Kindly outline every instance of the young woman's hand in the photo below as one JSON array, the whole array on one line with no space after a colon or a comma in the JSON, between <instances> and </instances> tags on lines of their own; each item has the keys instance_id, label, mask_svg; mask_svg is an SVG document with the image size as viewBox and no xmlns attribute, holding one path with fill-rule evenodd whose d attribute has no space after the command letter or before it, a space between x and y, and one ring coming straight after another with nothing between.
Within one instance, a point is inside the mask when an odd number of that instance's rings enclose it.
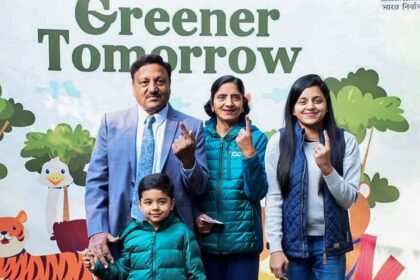
<instances>
[{"instance_id":1,"label":"young woman's hand","mask_svg":"<svg viewBox=\"0 0 420 280\"><path fill-rule=\"evenodd\" d=\"M286 280L284 279L288 279L285 276L285 272L288 268L289 262L286 256L282 251L278 251L271 254L270 260L269 264L271 272L275 275L276 278Z\"/></svg>"},{"instance_id":2,"label":"young woman's hand","mask_svg":"<svg viewBox=\"0 0 420 280\"><path fill-rule=\"evenodd\" d=\"M212 229L213 225L212 223L208 223L202 220L211 220L213 219L209 216L205 214L201 214L195 221L195 225L198 232L202 234L206 234L210 233L211 229Z\"/></svg>"},{"instance_id":3,"label":"young woman's hand","mask_svg":"<svg viewBox=\"0 0 420 280\"><path fill-rule=\"evenodd\" d=\"M246 129L241 129L238 134L236 138L236 142L244 157L247 158L253 157L255 154L255 148L253 144L252 138L251 127L251 121L247 115L245 119L246 121Z\"/></svg>"},{"instance_id":4,"label":"young woman's hand","mask_svg":"<svg viewBox=\"0 0 420 280\"><path fill-rule=\"evenodd\" d=\"M316 163L320 169L323 175L327 176L331 174L333 171L333 167L330 160L331 151L330 140L326 130L323 131L325 141L325 145L321 144L321 143L317 145L314 149L314 154L313 152L314 159Z\"/></svg>"}]
</instances>

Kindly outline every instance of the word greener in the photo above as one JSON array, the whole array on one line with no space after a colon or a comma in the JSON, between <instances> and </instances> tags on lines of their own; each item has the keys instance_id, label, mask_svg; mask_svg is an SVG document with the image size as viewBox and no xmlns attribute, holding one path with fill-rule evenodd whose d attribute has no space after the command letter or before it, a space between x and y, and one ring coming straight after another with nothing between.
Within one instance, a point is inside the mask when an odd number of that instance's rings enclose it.
<instances>
[{"instance_id":1,"label":"word greener","mask_svg":"<svg viewBox=\"0 0 420 280\"><path fill-rule=\"evenodd\" d=\"M92 43L82 43L70 49L73 66L80 71L91 72L100 69L105 72L128 72L131 64L136 58L148 53L159 54L165 56L174 69L178 69L179 73L192 73L193 62L204 66L203 73L217 73L217 65L223 65L227 63L232 71L236 73L251 73L262 61L268 74L274 73L280 63L283 73L291 73L302 48L296 47L287 48L283 47L260 47L238 46L232 45L229 49L225 46L212 46L207 44L203 46L185 44L186 37L211 38L227 37L226 42L232 42L231 37L270 37L270 25L280 19L280 12L275 9L269 10L259 9L254 12L244 9L239 9L228 15L222 10L201 9L197 12L186 8L177 10L172 14L161 8L155 8L145 11L138 7L131 8L121 7L111 12L109 0L100 0L104 11L90 10L90 0L78 0L75 9L75 19L80 29L94 39L102 35L116 32L115 36L132 36L136 46L128 46L121 44L103 44L97 47ZM61 63L62 54L69 55L68 49L64 46L70 44L70 31L61 29L38 29L38 42L48 45L49 64L48 71L62 71ZM170 36L169 42L174 43L173 36L177 36L183 45L174 47L167 44L158 45L148 49L136 43L145 40L150 48L150 36L159 37L155 42L161 42Z\"/></svg>"}]
</instances>

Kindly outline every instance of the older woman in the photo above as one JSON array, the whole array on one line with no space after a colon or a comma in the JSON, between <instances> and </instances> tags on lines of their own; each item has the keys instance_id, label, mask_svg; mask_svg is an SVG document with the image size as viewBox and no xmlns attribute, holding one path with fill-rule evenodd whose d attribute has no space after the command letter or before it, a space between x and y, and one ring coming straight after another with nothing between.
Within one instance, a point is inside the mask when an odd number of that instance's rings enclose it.
<instances>
[{"instance_id":1,"label":"older woman","mask_svg":"<svg viewBox=\"0 0 420 280\"><path fill-rule=\"evenodd\" d=\"M196 225L199 243L202 250L203 261L208 279L258 279L259 255L262 249L262 232L260 200L265 196L268 187L263 160L268 137L254 126L246 115L250 110L244 94L244 85L239 78L228 75L218 78L211 87L211 97L204 107L207 114L211 117L205 124L205 137L210 177L209 185L206 192L197 199Z\"/></svg>"}]
</instances>

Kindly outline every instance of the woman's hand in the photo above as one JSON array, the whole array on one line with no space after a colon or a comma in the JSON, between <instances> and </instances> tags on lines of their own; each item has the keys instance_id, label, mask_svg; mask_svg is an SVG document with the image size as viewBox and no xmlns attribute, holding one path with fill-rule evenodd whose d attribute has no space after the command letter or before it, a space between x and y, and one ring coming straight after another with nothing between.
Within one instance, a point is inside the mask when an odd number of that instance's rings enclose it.
<instances>
[{"instance_id":1,"label":"woman's hand","mask_svg":"<svg viewBox=\"0 0 420 280\"><path fill-rule=\"evenodd\" d=\"M287 279L285 276L285 272L288 268L289 261L288 260L286 256L282 251L278 251L271 254L270 260L269 264L271 272L275 275L276 278L285 280Z\"/></svg>"},{"instance_id":2,"label":"woman's hand","mask_svg":"<svg viewBox=\"0 0 420 280\"><path fill-rule=\"evenodd\" d=\"M212 223L207 223L202 220L203 219L211 220L213 219L209 216L205 214L201 214L195 221L196 228L200 234L206 234L210 233L211 229L212 229L213 225Z\"/></svg>"},{"instance_id":3,"label":"woman's hand","mask_svg":"<svg viewBox=\"0 0 420 280\"><path fill-rule=\"evenodd\" d=\"M334 169L331 163L330 159L331 151L330 140L326 130L323 131L325 141L325 145L319 144L314 148L314 154L313 152L314 159L316 163L320 169L323 175L326 176L330 175L333 171Z\"/></svg>"},{"instance_id":4,"label":"woman's hand","mask_svg":"<svg viewBox=\"0 0 420 280\"><path fill-rule=\"evenodd\" d=\"M252 138L251 127L251 121L247 115L245 119L246 121L246 129L241 129L238 134L236 138L236 142L244 157L247 158L253 157L255 154L255 148L253 144Z\"/></svg>"}]
</instances>

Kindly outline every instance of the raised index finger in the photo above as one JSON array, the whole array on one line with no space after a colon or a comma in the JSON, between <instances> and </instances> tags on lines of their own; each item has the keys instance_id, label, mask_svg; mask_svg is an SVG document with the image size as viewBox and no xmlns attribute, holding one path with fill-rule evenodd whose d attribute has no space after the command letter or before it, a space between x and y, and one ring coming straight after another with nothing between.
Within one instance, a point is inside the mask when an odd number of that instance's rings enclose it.
<instances>
[{"instance_id":1,"label":"raised index finger","mask_svg":"<svg viewBox=\"0 0 420 280\"><path fill-rule=\"evenodd\" d=\"M250 133L251 133L251 126L252 122L247 114L245 118L246 124L246 131Z\"/></svg>"},{"instance_id":2,"label":"raised index finger","mask_svg":"<svg viewBox=\"0 0 420 280\"><path fill-rule=\"evenodd\" d=\"M179 124L181 131L182 136L186 139L190 137L190 135L184 123L182 122L179 123Z\"/></svg>"},{"instance_id":3,"label":"raised index finger","mask_svg":"<svg viewBox=\"0 0 420 280\"><path fill-rule=\"evenodd\" d=\"M325 144L326 149L330 149L330 140L328 134L326 130L323 131Z\"/></svg>"}]
</instances>

